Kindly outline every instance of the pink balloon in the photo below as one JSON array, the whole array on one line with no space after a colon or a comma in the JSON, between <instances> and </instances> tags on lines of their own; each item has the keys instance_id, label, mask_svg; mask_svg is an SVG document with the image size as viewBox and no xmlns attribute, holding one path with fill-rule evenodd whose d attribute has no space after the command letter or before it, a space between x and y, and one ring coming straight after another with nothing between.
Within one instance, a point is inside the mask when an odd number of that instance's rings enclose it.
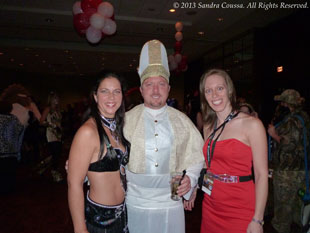
<instances>
[{"instance_id":1,"label":"pink balloon","mask_svg":"<svg viewBox=\"0 0 310 233\"><path fill-rule=\"evenodd\" d=\"M175 70L178 66L176 62L174 61L172 62L170 62L169 67L170 71L171 71Z\"/></svg>"},{"instance_id":2,"label":"pink balloon","mask_svg":"<svg viewBox=\"0 0 310 233\"><path fill-rule=\"evenodd\" d=\"M182 22L178 22L175 24L175 28L177 32L178 32L182 31L183 27L183 26Z\"/></svg>"},{"instance_id":3,"label":"pink balloon","mask_svg":"<svg viewBox=\"0 0 310 233\"><path fill-rule=\"evenodd\" d=\"M175 58L175 62L178 63L180 63L182 59L182 55L180 53L176 53L174 57Z\"/></svg>"},{"instance_id":4,"label":"pink balloon","mask_svg":"<svg viewBox=\"0 0 310 233\"><path fill-rule=\"evenodd\" d=\"M175 60L174 55L169 55L168 58L168 62L170 63L175 62Z\"/></svg>"},{"instance_id":5,"label":"pink balloon","mask_svg":"<svg viewBox=\"0 0 310 233\"><path fill-rule=\"evenodd\" d=\"M99 42L101 40L102 36L102 35L101 31L97 29L92 27L91 25L86 31L86 37L89 42L94 44Z\"/></svg>"},{"instance_id":6,"label":"pink balloon","mask_svg":"<svg viewBox=\"0 0 310 233\"><path fill-rule=\"evenodd\" d=\"M108 2L103 2L99 4L97 9L100 14L107 18L111 18L114 12L114 8L112 4Z\"/></svg>"},{"instance_id":7,"label":"pink balloon","mask_svg":"<svg viewBox=\"0 0 310 233\"><path fill-rule=\"evenodd\" d=\"M116 31L116 25L115 21L112 20L108 18L105 19L105 24L102 30L102 32L108 35L111 35L115 33Z\"/></svg>"},{"instance_id":8,"label":"pink balloon","mask_svg":"<svg viewBox=\"0 0 310 233\"><path fill-rule=\"evenodd\" d=\"M73 5L73 9L72 10L74 15L81 13L83 13L83 11L81 7L81 2L79 1L75 2Z\"/></svg>"},{"instance_id":9,"label":"pink balloon","mask_svg":"<svg viewBox=\"0 0 310 233\"><path fill-rule=\"evenodd\" d=\"M175 38L177 41L181 41L183 38L183 36L182 32L176 32L175 37Z\"/></svg>"},{"instance_id":10,"label":"pink balloon","mask_svg":"<svg viewBox=\"0 0 310 233\"><path fill-rule=\"evenodd\" d=\"M90 25L95 28L101 30L102 30L102 27L103 29L105 23L105 19L102 15L98 13L94 13L90 18Z\"/></svg>"}]
</instances>

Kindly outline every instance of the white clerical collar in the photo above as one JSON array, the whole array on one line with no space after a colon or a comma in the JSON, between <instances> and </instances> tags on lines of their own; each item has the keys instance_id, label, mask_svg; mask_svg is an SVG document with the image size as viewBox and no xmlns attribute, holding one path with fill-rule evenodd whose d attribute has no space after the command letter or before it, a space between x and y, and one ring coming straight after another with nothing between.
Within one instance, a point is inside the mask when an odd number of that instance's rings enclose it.
<instances>
[{"instance_id":1,"label":"white clerical collar","mask_svg":"<svg viewBox=\"0 0 310 233\"><path fill-rule=\"evenodd\" d=\"M152 109L148 107L147 108L144 104L145 111L151 115L152 117L156 117L164 112L167 108L167 103L166 105L159 109Z\"/></svg>"}]
</instances>

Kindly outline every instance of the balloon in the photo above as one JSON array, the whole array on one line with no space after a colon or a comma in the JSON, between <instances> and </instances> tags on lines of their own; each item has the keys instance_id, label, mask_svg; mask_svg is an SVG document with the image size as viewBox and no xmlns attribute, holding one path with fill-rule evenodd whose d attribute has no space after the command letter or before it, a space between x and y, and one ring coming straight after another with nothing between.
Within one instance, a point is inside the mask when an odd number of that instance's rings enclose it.
<instances>
[{"instance_id":1,"label":"balloon","mask_svg":"<svg viewBox=\"0 0 310 233\"><path fill-rule=\"evenodd\" d=\"M175 28L177 32L178 32L182 31L183 27L183 26L182 22L178 22L175 24Z\"/></svg>"},{"instance_id":2,"label":"balloon","mask_svg":"<svg viewBox=\"0 0 310 233\"><path fill-rule=\"evenodd\" d=\"M169 55L168 58L168 62L170 63L175 62L175 60L174 55Z\"/></svg>"},{"instance_id":3,"label":"balloon","mask_svg":"<svg viewBox=\"0 0 310 233\"><path fill-rule=\"evenodd\" d=\"M105 19L105 24L102 30L102 32L108 35L111 35L115 33L116 31L116 25L115 21L112 20L108 18Z\"/></svg>"},{"instance_id":4,"label":"balloon","mask_svg":"<svg viewBox=\"0 0 310 233\"><path fill-rule=\"evenodd\" d=\"M175 38L177 41L181 41L183 38L183 36L182 32L176 32L175 37Z\"/></svg>"},{"instance_id":5,"label":"balloon","mask_svg":"<svg viewBox=\"0 0 310 233\"><path fill-rule=\"evenodd\" d=\"M73 5L73 9L72 10L74 15L81 13L83 13L83 10L81 8L81 2L79 1L75 2Z\"/></svg>"},{"instance_id":6,"label":"balloon","mask_svg":"<svg viewBox=\"0 0 310 233\"><path fill-rule=\"evenodd\" d=\"M183 55L182 58L181 62L183 62L187 63L188 59L186 55Z\"/></svg>"},{"instance_id":7,"label":"balloon","mask_svg":"<svg viewBox=\"0 0 310 233\"><path fill-rule=\"evenodd\" d=\"M107 18L111 18L114 12L114 8L112 4L108 2L103 2L99 4L98 9L97 9L100 14Z\"/></svg>"},{"instance_id":8,"label":"balloon","mask_svg":"<svg viewBox=\"0 0 310 233\"><path fill-rule=\"evenodd\" d=\"M188 65L186 65L185 68L184 68L180 71L184 72L187 71L188 67Z\"/></svg>"},{"instance_id":9,"label":"balloon","mask_svg":"<svg viewBox=\"0 0 310 233\"><path fill-rule=\"evenodd\" d=\"M83 11L84 12L89 9L92 8L93 8L90 3L91 0L82 0L81 3L81 7Z\"/></svg>"},{"instance_id":10,"label":"balloon","mask_svg":"<svg viewBox=\"0 0 310 233\"><path fill-rule=\"evenodd\" d=\"M182 42L180 41L176 41L175 44L174 48L175 52L181 52L182 48Z\"/></svg>"},{"instance_id":11,"label":"balloon","mask_svg":"<svg viewBox=\"0 0 310 233\"><path fill-rule=\"evenodd\" d=\"M183 70L186 68L187 64L186 62L182 61L178 64L178 69L182 71Z\"/></svg>"},{"instance_id":12,"label":"balloon","mask_svg":"<svg viewBox=\"0 0 310 233\"><path fill-rule=\"evenodd\" d=\"M177 64L181 62L182 58L182 55L179 53L175 53L175 57L174 55L175 61Z\"/></svg>"},{"instance_id":13,"label":"balloon","mask_svg":"<svg viewBox=\"0 0 310 233\"><path fill-rule=\"evenodd\" d=\"M175 70L178 66L176 62L174 61L172 62L170 62L169 67L170 71L171 71Z\"/></svg>"},{"instance_id":14,"label":"balloon","mask_svg":"<svg viewBox=\"0 0 310 233\"><path fill-rule=\"evenodd\" d=\"M95 13L91 15L90 20L90 25L95 28L101 30L104 26L105 22L105 18L100 14L99 13Z\"/></svg>"},{"instance_id":15,"label":"balloon","mask_svg":"<svg viewBox=\"0 0 310 233\"><path fill-rule=\"evenodd\" d=\"M98 8L98 7L102 2L102 0L88 0L90 5L92 5L90 6L96 9Z\"/></svg>"},{"instance_id":16,"label":"balloon","mask_svg":"<svg viewBox=\"0 0 310 233\"><path fill-rule=\"evenodd\" d=\"M90 24L86 14L84 13L80 13L75 15L74 14L73 21L74 26L78 33L83 34L85 34L86 30L89 26Z\"/></svg>"},{"instance_id":17,"label":"balloon","mask_svg":"<svg viewBox=\"0 0 310 233\"><path fill-rule=\"evenodd\" d=\"M101 40L102 36L102 35L101 31L97 29L92 27L91 25L86 31L86 36L87 40L91 43L97 43Z\"/></svg>"},{"instance_id":18,"label":"balloon","mask_svg":"<svg viewBox=\"0 0 310 233\"><path fill-rule=\"evenodd\" d=\"M87 17L87 18L89 22L90 17L95 13L97 12L96 9L92 8L87 9L85 12L84 12Z\"/></svg>"}]
</instances>

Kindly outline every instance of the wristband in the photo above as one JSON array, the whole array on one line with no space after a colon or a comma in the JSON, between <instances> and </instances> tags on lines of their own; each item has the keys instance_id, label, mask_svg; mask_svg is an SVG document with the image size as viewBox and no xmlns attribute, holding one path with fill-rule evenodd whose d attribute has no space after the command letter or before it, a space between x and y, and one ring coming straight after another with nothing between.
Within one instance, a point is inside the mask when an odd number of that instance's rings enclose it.
<instances>
[{"instance_id":1,"label":"wristband","mask_svg":"<svg viewBox=\"0 0 310 233\"><path fill-rule=\"evenodd\" d=\"M258 220L254 218L253 217L252 222L254 222L260 224L262 227L264 224L264 220Z\"/></svg>"}]
</instances>

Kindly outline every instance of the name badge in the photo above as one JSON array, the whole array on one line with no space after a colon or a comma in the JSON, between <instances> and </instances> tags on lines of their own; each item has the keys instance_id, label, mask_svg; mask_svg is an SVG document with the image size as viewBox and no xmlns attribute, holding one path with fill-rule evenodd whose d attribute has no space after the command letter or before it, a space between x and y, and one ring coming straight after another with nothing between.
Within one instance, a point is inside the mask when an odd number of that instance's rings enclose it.
<instances>
[{"instance_id":1,"label":"name badge","mask_svg":"<svg viewBox=\"0 0 310 233\"><path fill-rule=\"evenodd\" d=\"M214 181L212 176L208 175L208 174L207 172L204 176L204 179L202 187L202 191L203 191L210 196L211 196L212 191L213 187L213 185Z\"/></svg>"}]
</instances>

